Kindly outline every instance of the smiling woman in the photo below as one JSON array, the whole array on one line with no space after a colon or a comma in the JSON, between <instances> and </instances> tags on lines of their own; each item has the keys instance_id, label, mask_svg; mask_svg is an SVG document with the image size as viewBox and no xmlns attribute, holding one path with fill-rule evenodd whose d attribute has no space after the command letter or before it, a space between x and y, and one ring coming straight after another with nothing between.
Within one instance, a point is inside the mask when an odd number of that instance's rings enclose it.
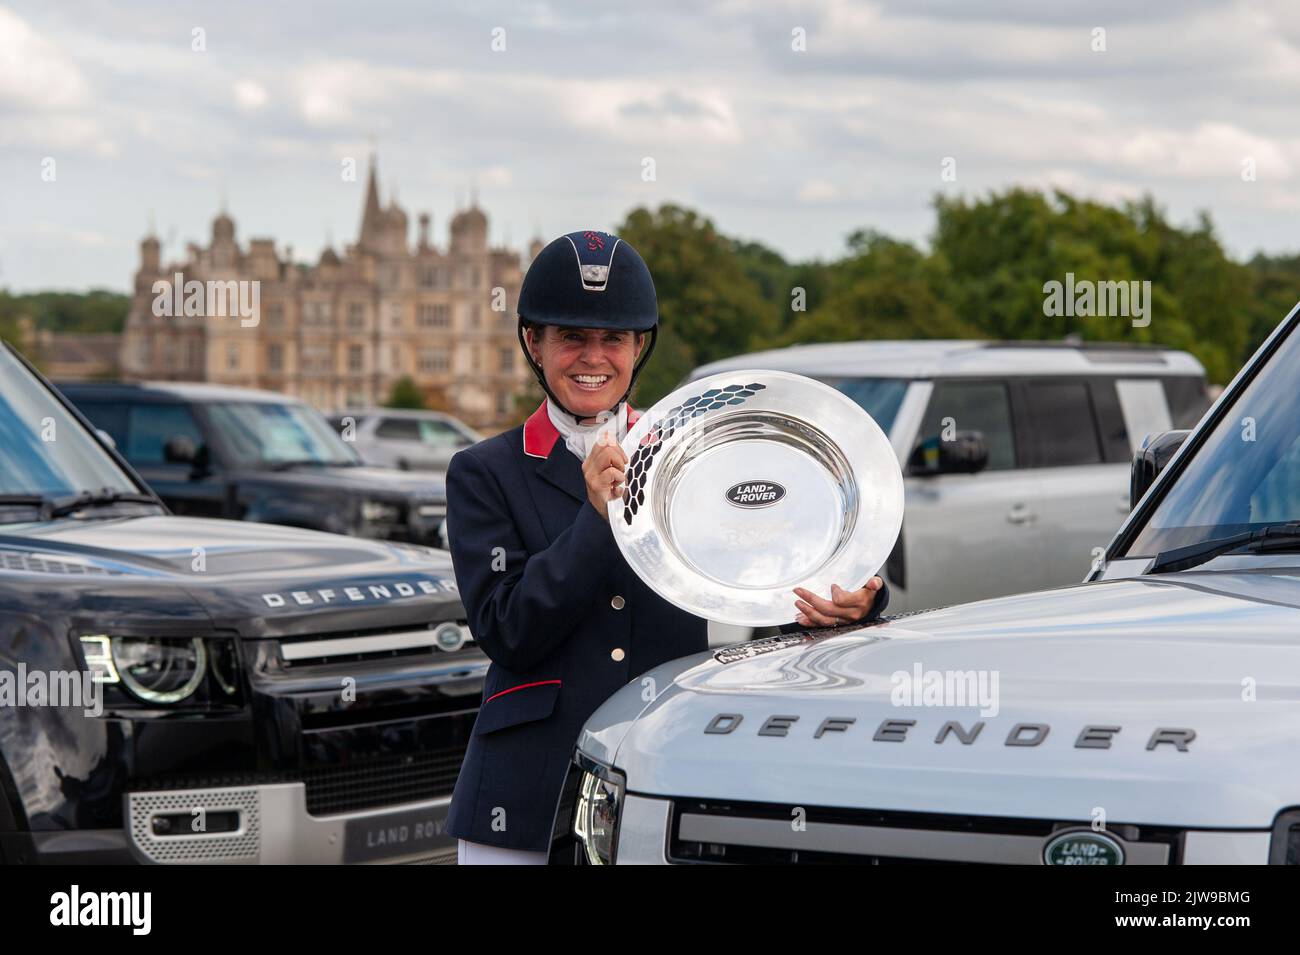
<instances>
[{"instance_id":1,"label":"smiling woman","mask_svg":"<svg viewBox=\"0 0 1300 955\"><path fill-rule=\"evenodd\" d=\"M453 797L447 830L458 837L461 863L545 863L552 846L552 826L581 724L615 691L661 663L707 649L707 621L660 597L627 565L607 521L609 502L620 494L628 459L620 445L637 419L626 400L652 350L658 325L657 298L648 268L632 246L604 232L588 231L561 236L543 249L530 266L519 295L519 336L526 358L548 397L523 425L455 454L447 471L449 547L470 631L492 662L484 685L483 700ZM885 605L876 582L834 604L804 591L790 609L815 623L820 610L845 620L862 620Z\"/></svg>"},{"instance_id":2,"label":"smiling woman","mask_svg":"<svg viewBox=\"0 0 1300 955\"><path fill-rule=\"evenodd\" d=\"M645 339L644 333L627 330L592 328L570 328L547 325L526 328L527 347L534 362L545 370L546 382L561 403L582 422L593 422L600 413L619 404L630 389L634 365L642 350Z\"/></svg>"}]
</instances>

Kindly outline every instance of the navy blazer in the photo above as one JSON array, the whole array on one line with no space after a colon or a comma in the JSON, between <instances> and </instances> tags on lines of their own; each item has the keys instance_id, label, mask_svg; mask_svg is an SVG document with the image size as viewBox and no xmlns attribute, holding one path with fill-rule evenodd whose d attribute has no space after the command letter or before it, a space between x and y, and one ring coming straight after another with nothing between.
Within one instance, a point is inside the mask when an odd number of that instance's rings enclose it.
<instances>
[{"instance_id":1,"label":"navy blazer","mask_svg":"<svg viewBox=\"0 0 1300 955\"><path fill-rule=\"evenodd\" d=\"M597 707L620 687L661 663L707 649L707 621L670 604L644 584L624 560L608 523L588 501L580 460L565 446L542 404L524 424L455 454L447 471L447 534L457 582L471 633L492 662L486 675L481 706L452 797L447 830L458 838L514 849L549 850L554 815L580 729ZM882 589L871 616L876 617L888 599ZM629 408L629 427L638 415Z\"/></svg>"}]
</instances>

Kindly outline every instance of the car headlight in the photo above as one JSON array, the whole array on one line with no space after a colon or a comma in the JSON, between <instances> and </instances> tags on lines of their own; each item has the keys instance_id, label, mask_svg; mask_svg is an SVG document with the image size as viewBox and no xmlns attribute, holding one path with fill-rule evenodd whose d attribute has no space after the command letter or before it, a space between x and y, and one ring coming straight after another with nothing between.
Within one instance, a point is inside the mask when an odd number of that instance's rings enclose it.
<instances>
[{"instance_id":1,"label":"car headlight","mask_svg":"<svg viewBox=\"0 0 1300 955\"><path fill-rule=\"evenodd\" d=\"M1272 833L1269 858L1269 863L1273 865L1300 865L1300 809L1292 808L1279 813L1275 819Z\"/></svg>"},{"instance_id":2,"label":"car headlight","mask_svg":"<svg viewBox=\"0 0 1300 955\"><path fill-rule=\"evenodd\" d=\"M593 865L609 865L614 863L617 845L618 826L627 783L623 774L612 768L596 762L579 753L576 759L582 771L574 813L574 834L582 844L587 862Z\"/></svg>"},{"instance_id":3,"label":"car headlight","mask_svg":"<svg viewBox=\"0 0 1300 955\"><path fill-rule=\"evenodd\" d=\"M399 515L399 509L397 505L389 502L369 500L363 500L361 504L361 516L364 521L370 523L388 523L395 522Z\"/></svg>"},{"instance_id":4,"label":"car headlight","mask_svg":"<svg viewBox=\"0 0 1300 955\"><path fill-rule=\"evenodd\" d=\"M81 641L87 666L96 682L122 685L133 695L144 702L160 704L176 703L191 697L202 684L208 669L208 653L203 640L198 638L173 639L97 635L81 637Z\"/></svg>"}]
</instances>

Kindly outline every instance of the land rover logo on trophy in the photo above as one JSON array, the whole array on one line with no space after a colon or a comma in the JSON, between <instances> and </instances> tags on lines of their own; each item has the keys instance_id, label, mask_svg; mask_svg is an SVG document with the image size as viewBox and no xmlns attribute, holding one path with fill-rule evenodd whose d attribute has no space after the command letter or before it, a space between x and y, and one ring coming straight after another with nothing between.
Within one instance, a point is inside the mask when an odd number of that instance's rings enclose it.
<instances>
[{"instance_id":1,"label":"land rover logo on trophy","mask_svg":"<svg viewBox=\"0 0 1300 955\"><path fill-rule=\"evenodd\" d=\"M1103 833L1086 830L1077 830L1057 834L1049 839L1043 850L1044 865L1124 865L1124 850L1115 839Z\"/></svg>"},{"instance_id":2,"label":"land rover logo on trophy","mask_svg":"<svg viewBox=\"0 0 1300 955\"><path fill-rule=\"evenodd\" d=\"M782 485L769 481L751 481L734 485L725 492L726 499L731 503L739 507L752 508L768 506L777 502L785 496L786 490Z\"/></svg>"}]
</instances>

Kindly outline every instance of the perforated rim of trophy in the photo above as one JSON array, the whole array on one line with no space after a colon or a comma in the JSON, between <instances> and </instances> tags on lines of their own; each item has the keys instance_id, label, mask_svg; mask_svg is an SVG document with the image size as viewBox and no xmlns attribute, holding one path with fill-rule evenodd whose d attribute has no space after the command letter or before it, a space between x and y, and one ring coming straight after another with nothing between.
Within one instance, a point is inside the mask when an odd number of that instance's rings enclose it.
<instances>
[{"instance_id":1,"label":"perforated rim of trophy","mask_svg":"<svg viewBox=\"0 0 1300 955\"><path fill-rule=\"evenodd\" d=\"M861 586L883 566L901 529L904 497L901 469L888 438L866 411L832 387L798 374L767 370L725 372L684 385L644 412L621 444L629 459L623 495L609 504L610 524L623 557L651 589L682 609L714 621L747 626L766 626L791 622L796 616L794 587L801 586L829 599L832 582L850 590Z\"/></svg>"}]
</instances>

